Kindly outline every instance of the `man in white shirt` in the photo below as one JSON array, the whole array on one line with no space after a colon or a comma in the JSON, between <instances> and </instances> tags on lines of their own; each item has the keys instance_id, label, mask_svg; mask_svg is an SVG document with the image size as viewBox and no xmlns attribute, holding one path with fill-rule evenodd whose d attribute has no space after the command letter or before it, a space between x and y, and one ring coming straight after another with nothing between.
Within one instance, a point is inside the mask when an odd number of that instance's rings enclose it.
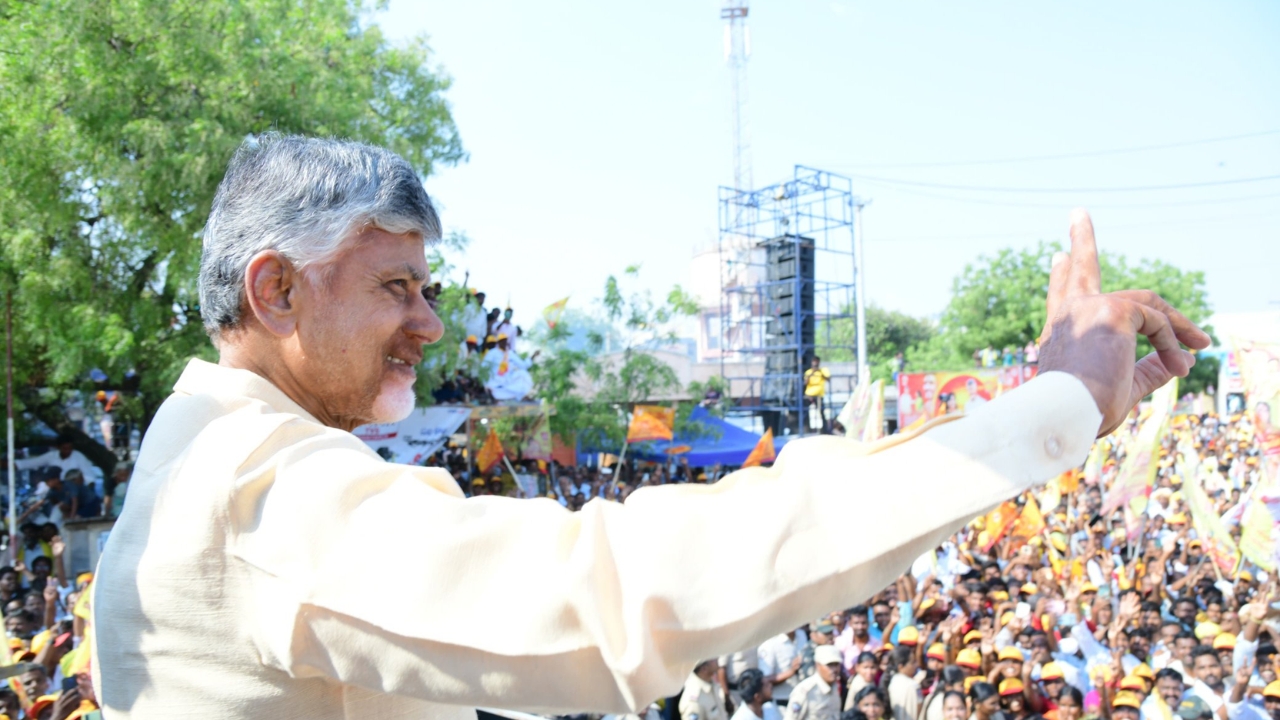
<instances>
[{"instance_id":1,"label":"man in white shirt","mask_svg":"<svg viewBox=\"0 0 1280 720\"><path fill-rule=\"evenodd\" d=\"M792 630L771 638L760 645L758 649L759 667L772 686L772 700L781 707L785 707L792 689L800 682L799 673L802 660L802 651L809 641L803 630Z\"/></svg>"},{"instance_id":2,"label":"man in white shirt","mask_svg":"<svg viewBox=\"0 0 1280 720\"><path fill-rule=\"evenodd\" d=\"M93 483L95 478L101 474L98 468L82 453L74 448L73 440L68 434L58 435L54 449L40 455L29 458L15 460L15 467L20 470L27 470L45 467L56 467L60 469L62 478L66 478L69 470L79 470L87 482Z\"/></svg>"},{"instance_id":3,"label":"man in white shirt","mask_svg":"<svg viewBox=\"0 0 1280 720\"><path fill-rule=\"evenodd\" d=\"M349 431L365 423L398 421L411 413L422 345L438 341L444 330L421 291L430 282L423 244L441 236L438 218L411 166L389 152L351 142L270 136L250 138L237 152L213 202L204 234L199 286L202 317L219 353L218 365L192 360L151 424L135 467L129 503L109 537L94 582L95 687L106 720L181 716L231 719L472 718L477 705L545 712L638 712L678 689L698 662L763 640L874 592L976 516L1084 461L1094 438L1116 428L1139 400L1194 362L1178 343L1205 348L1210 338L1150 292L1101 294L1096 247L1087 214L1073 216L1072 253L1054 256L1039 377L963 416L952 416L869 448L831 435L789 442L772 468L747 468L712 486L667 485L636 490L624 505L596 499L574 515L552 501L465 496L446 470L388 464ZM904 509L881 513L849 526L849 506ZM1134 364L1137 332L1150 337L1158 352ZM384 547L416 547L421 553L368 553L371 536ZM734 553L701 552L737 536Z\"/></svg>"}]
</instances>

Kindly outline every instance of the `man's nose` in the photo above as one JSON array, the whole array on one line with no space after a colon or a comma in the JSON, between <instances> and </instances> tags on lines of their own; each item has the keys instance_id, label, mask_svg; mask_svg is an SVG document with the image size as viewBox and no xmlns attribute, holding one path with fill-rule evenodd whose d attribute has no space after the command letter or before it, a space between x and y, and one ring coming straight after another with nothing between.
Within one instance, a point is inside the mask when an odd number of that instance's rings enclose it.
<instances>
[{"instance_id":1,"label":"man's nose","mask_svg":"<svg viewBox=\"0 0 1280 720\"><path fill-rule=\"evenodd\" d=\"M410 312L410 316L404 324L404 329L406 333L422 344L432 344L440 340L444 332L443 323L422 294L417 294Z\"/></svg>"}]
</instances>

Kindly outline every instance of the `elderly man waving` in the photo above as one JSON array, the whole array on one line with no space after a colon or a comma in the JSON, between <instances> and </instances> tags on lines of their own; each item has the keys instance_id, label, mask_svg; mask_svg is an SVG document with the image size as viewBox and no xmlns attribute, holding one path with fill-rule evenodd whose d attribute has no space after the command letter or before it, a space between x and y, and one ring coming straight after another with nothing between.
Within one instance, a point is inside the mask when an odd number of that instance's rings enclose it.
<instances>
[{"instance_id":1,"label":"elderly man waving","mask_svg":"<svg viewBox=\"0 0 1280 720\"><path fill-rule=\"evenodd\" d=\"M595 499L576 515L549 500L465 499L444 470L388 464L349 432L359 424L401 420L413 407L414 366L443 329L420 291L429 278L423 246L441 235L437 214L408 164L388 151L349 142L273 136L250 140L235 156L218 191L205 231L199 284L203 318L221 357L217 365L192 360L156 416L139 455L127 506L102 555L95 594L96 681L105 718L466 718L476 705L556 712L634 710L678 689L698 661L747 647L834 609L860 602L973 517L1084 460L1094 436L1114 429L1142 396L1190 367L1192 357L1178 346L1205 347L1209 338L1156 296L1142 291L1102 294L1091 224L1082 212L1073 217L1071 254L1054 258L1039 378L965 416L871 448L830 436L791 442L773 468L739 471L712 487L664 486L638 490L625 505ZM904 510L849 523L846 508L895 506ZM1149 336L1158 352L1134 364L1135 333ZM699 553L730 534L741 539L732 554Z\"/></svg>"}]
</instances>

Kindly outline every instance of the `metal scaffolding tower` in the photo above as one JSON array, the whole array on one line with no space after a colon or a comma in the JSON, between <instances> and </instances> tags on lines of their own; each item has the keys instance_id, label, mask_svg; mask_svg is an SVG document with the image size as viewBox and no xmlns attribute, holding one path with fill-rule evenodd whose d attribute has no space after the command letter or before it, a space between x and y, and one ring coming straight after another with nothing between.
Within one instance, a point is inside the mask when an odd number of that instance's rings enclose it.
<instances>
[{"instance_id":1,"label":"metal scaffolding tower","mask_svg":"<svg viewBox=\"0 0 1280 720\"><path fill-rule=\"evenodd\" d=\"M865 382L867 374L859 274L861 263L859 217L865 202L853 194L851 179L798 164L791 179L759 189L719 188L719 251L721 255L721 293L720 322L722 372L731 387L750 387L747 397L735 398L734 412L757 415L778 435L812 432L806 426L803 374L815 354L822 357L824 366L835 360L857 360L857 371L833 372L832 383L852 388L860 376ZM738 368L765 366L762 374L743 375L727 372L727 362ZM827 407L826 419L833 419L838 408Z\"/></svg>"}]
</instances>

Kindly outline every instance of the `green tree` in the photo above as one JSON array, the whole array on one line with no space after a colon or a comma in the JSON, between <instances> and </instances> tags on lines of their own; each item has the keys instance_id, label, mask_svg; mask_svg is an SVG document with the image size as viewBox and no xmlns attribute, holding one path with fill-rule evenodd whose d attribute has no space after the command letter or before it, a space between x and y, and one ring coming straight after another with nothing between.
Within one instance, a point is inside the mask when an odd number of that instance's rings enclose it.
<instances>
[{"instance_id":1,"label":"green tree","mask_svg":"<svg viewBox=\"0 0 1280 720\"><path fill-rule=\"evenodd\" d=\"M16 380L24 411L59 429L70 425L61 410L69 393L87 388L86 371L97 366L117 383L127 370L136 370L141 386L119 411L145 428L189 357L213 355L202 329L194 281L200 257L199 234L227 160L246 136L273 131L356 138L388 147L403 155L422 175L465 158L444 94L450 80L433 68L424 38L399 46L388 43L364 6L342 0L246 0L230 4L193 0L106 0L98 2L0 0L0 284L14 295ZM107 468L114 458L81 435L79 445Z\"/></svg>"},{"instance_id":2,"label":"green tree","mask_svg":"<svg viewBox=\"0 0 1280 720\"><path fill-rule=\"evenodd\" d=\"M612 332L612 342L619 344L616 353L602 355L606 333L595 331L588 333L587 347L576 349L571 343L575 334L564 320L541 337L542 358L532 369L538 396L555 408L551 424L552 432L567 440L579 432L596 433L602 443L620 447L626 432L627 414L632 405L658 397L667 396L680 389L679 378L671 367L650 352L675 341L680 320L697 313L697 303L677 285L663 298L657 299L649 292L629 290L624 286L635 281L639 274L639 266L629 266L620 281L615 275L607 278L599 307L599 318ZM683 429L678 418L677 429ZM686 409L681 415L687 419Z\"/></svg>"},{"instance_id":3,"label":"green tree","mask_svg":"<svg viewBox=\"0 0 1280 720\"><path fill-rule=\"evenodd\" d=\"M1054 253L1062 249L1058 243L1042 243L1035 247L1021 250L1006 249L967 265L953 283L952 298L942 315L938 335L910 349L907 355L909 366L916 369L957 370L973 366L973 351L988 347L999 349L1009 346L1021 347L1038 338L1046 320L1045 298L1047 293L1050 262ZM1159 294L1195 322L1202 323L1211 313L1204 287L1204 274L1197 271L1185 271L1160 260L1143 260L1133 265L1122 255L1103 252L1099 257L1103 292L1134 288L1149 289ZM1200 363L1183 385L1190 392L1199 392L1216 372L1212 362ZM1152 349L1145 339L1138 343L1138 357L1148 354Z\"/></svg>"},{"instance_id":4,"label":"green tree","mask_svg":"<svg viewBox=\"0 0 1280 720\"><path fill-rule=\"evenodd\" d=\"M872 379L888 381L892 376L893 369L892 362L895 356L928 341L937 334L936 328L928 319L911 316L901 312L888 310L873 304L868 304L865 317L868 357ZM835 348L822 352L825 361L856 361L856 334L854 320L846 318L830 321L830 342ZM817 336L827 342L826 327L820 327ZM840 314L851 314L853 310L845 309Z\"/></svg>"}]
</instances>

